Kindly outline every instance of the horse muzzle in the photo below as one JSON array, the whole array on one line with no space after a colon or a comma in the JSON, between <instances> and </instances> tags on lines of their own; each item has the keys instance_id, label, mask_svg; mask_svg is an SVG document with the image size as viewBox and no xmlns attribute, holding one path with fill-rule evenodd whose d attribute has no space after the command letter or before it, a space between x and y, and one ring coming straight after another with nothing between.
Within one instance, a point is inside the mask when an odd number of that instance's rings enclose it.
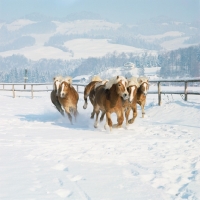
<instances>
[{"instance_id":1,"label":"horse muzzle","mask_svg":"<svg viewBox=\"0 0 200 200\"><path fill-rule=\"evenodd\" d=\"M62 98L66 97L65 96L65 93L61 93L60 96Z\"/></svg>"},{"instance_id":2,"label":"horse muzzle","mask_svg":"<svg viewBox=\"0 0 200 200\"><path fill-rule=\"evenodd\" d=\"M144 92L143 95L146 96L147 96L147 92Z\"/></svg>"},{"instance_id":3,"label":"horse muzzle","mask_svg":"<svg viewBox=\"0 0 200 200\"><path fill-rule=\"evenodd\" d=\"M129 99L129 95L125 93L122 95L123 100L124 99L125 100Z\"/></svg>"}]
</instances>

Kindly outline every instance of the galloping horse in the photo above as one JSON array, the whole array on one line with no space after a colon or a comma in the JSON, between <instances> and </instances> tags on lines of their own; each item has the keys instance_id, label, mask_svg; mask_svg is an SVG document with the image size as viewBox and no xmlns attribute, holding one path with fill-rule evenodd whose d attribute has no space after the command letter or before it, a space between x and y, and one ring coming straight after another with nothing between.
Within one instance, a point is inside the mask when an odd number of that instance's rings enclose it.
<instances>
[{"instance_id":1,"label":"galloping horse","mask_svg":"<svg viewBox=\"0 0 200 200\"><path fill-rule=\"evenodd\" d=\"M85 87L84 92L84 98L85 104L84 102L83 108L86 109L87 107L88 101L87 103L87 98L90 94L91 90L95 89L94 88L96 83L100 81L102 81L100 77L98 76L94 76L89 84ZM90 103L92 103L93 106L93 102ZM89 100L91 101L91 99Z\"/></svg>"},{"instance_id":2,"label":"galloping horse","mask_svg":"<svg viewBox=\"0 0 200 200\"><path fill-rule=\"evenodd\" d=\"M106 128L106 125L108 125L112 131L112 127L120 128L122 125L124 118L123 113L124 109L123 108L123 104L124 100L128 99L129 95L127 89L128 82L127 81L124 76L117 76L106 83L105 86L98 87L96 90L94 104L94 108L96 116L96 121L95 119L94 127L97 128L98 124L98 117L101 109L103 115L104 112L106 115L106 123L104 127ZM118 123L113 126L111 118L111 113L115 112L117 116L117 121Z\"/></svg>"},{"instance_id":3,"label":"galloping horse","mask_svg":"<svg viewBox=\"0 0 200 200\"><path fill-rule=\"evenodd\" d=\"M140 77L139 76L138 81L140 85L139 89L138 87L137 96L137 103L141 106L142 112L142 118L144 118L145 111L144 108L146 103L146 99L147 93L149 89L149 87L148 78L146 77Z\"/></svg>"},{"instance_id":4,"label":"galloping horse","mask_svg":"<svg viewBox=\"0 0 200 200\"><path fill-rule=\"evenodd\" d=\"M73 124L72 121L72 115L73 115L75 119L75 121L78 114L77 107L79 96L77 92L72 85L72 78L70 77L66 77L61 83L59 89L59 94L58 99L60 103L64 109L68 116L70 122Z\"/></svg>"},{"instance_id":5,"label":"galloping horse","mask_svg":"<svg viewBox=\"0 0 200 200\"><path fill-rule=\"evenodd\" d=\"M131 124L132 124L137 116L137 92L139 87L139 83L138 82L137 77L132 77L126 80L128 80L128 85L127 89L129 93L129 99L125 101L124 105L123 106L125 111L126 125ZM133 118L132 118L129 120L128 120L131 109L133 112Z\"/></svg>"},{"instance_id":6,"label":"galloping horse","mask_svg":"<svg viewBox=\"0 0 200 200\"><path fill-rule=\"evenodd\" d=\"M56 108L61 114L62 115L64 116L64 111L61 106L60 102L58 100L58 93L59 87L63 78L62 76L56 76L58 77L54 77L53 80L54 81L53 84L53 89L50 95L52 103L54 104Z\"/></svg>"}]
</instances>

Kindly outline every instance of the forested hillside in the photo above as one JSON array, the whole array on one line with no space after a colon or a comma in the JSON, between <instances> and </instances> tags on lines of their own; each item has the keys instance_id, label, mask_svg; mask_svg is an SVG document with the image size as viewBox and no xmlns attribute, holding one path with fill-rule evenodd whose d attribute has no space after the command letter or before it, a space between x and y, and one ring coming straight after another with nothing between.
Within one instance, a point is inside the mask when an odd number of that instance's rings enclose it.
<instances>
[{"instance_id":1,"label":"forested hillside","mask_svg":"<svg viewBox=\"0 0 200 200\"><path fill-rule=\"evenodd\" d=\"M69 75L75 77L81 75L94 75L107 70L111 68L122 67L126 62L130 62L134 63L136 67L141 69L141 73L144 68L161 67L160 74L160 78L196 77L200 77L200 45L196 45L188 48L175 50L175 51L164 52L158 55L153 55L145 53L140 55L136 55L131 53L123 53L119 54L115 52L106 55L106 56L99 58L94 58L82 59L67 61L57 59L43 59L36 61L29 60L23 56L18 55L14 55L6 58L0 57L0 82L23 82L24 78L24 70L27 69L28 71L28 82L48 82L52 81L52 77L56 75L62 75L64 76Z\"/></svg>"}]
</instances>

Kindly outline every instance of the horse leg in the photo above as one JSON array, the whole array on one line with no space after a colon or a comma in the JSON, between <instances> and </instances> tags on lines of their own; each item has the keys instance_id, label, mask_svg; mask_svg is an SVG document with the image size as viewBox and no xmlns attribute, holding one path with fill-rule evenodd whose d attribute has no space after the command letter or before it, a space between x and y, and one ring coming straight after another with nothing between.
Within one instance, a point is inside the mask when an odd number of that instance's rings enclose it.
<instances>
[{"instance_id":1,"label":"horse leg","mask_svg":"<svg viewBox=\"0 0 200 200\"><path fill-rule=\"evenodd\" d=\"M100 122L102 122L104 118L105 114L105 112L103 110L100 118Z\"/></svg>"},{"instance_id":2,"label":"horse leg","mask_svg":"<svg viewBox=\"0 0 200 200\"><path fill-rule=\"evenodd\" d=\"M98 111L94 112L96 113L96 117L94 125L95 128L99 127L98 126L98 118L100 111L99 109Z\"/></svg>"},{"instance_id":3,"label":"horse leg","mask_svg":"<svg viewBox=\"0 0 200 200\"><path fill-rule=\"evenodd\" d=\"M106 112L106 121L110 129L110 131L112 131L112 127L113 123L112 125L111 114L108 112Z\"/></svg>"},{"instance_id":4,"label":"horse leg","mask_svg":"<svg viewBox=\"0 0 200 200\"><path fill-rule=\"evenodd\" d=\"M85 110L87 107L87 103L88 105L87 100L87 96L84 95L84 102L85 100L83 107Z\"/></svg>"},{"instance_id":5,"label":"horse leg","mask_svg":"<svg viewBox=\"0 0 200 200\"><path fill-rule=\"evenodd\" d=\"M95 111L93 107L93 110L91 114L91 119L93 119L95 114Z\"/></svg>"},{"instance_id":6,"label":"horse leg","mask_svg":"<svg viewBox=\"0 0 200 200\"><path fill-rule=\"evenodd\" d=\"M141 104L142 114L142 118L144 118L145 113L144 106L145 108L146 98Z\"/></svg>"},{"instance_id":7,"label":"horse leg","mask_svg":"<svg viewBox=\"0 0 200 200\"><path fill-rule=\"evenodd\" d=\"M112 126L115 128L121 128L122 126L123 120L124 122L123 110L120 111L116 113L117 115L117 121L118 123Z\"/></svg>"},{"instance_id":8,"label":"horse leg","mask_svg":"<svg viewBox=\"0 0 200 200\"><path fill-rule=\"evenodd\" d=\"M106 122L104 126L105 131L106 130L108 125L108 120L106 116ZM104 114L105 116L105 111Z\"/></svg>"},{"instance_id":9,"label":"horse leg","mask_svg":"<svg viewBox=\"0 0 200 200\"><path fill-rule=\"evenodd\" d=\"M126 124L127 127L129 125L128 120L131 109L132 108L128 107L125 112Z\"/></svg>"},{"instance_id":10,"label":"horse leg","mask_svg":"<svg viewBox=\"0 0 200 200\"><path fill-rule=\"evenodd\" d=\"M64 110L63 110L61 105L59 101L57 100L55 104L56 108L61 114L63 117L64 115Z\"/></svg>"},{"instance_id":11,"label":"horse leg","mask_svg":"<svg viewBox=\"0 0 200 200\"><path fill-rule=\"evenodd\" d=\"M129 124L132 124L137 116L137 104L135 104L135 106L134 104L132 108L133 114L133 118L128 121Z\"/></svg>"},{"instance_id":12,"label":"horse leg","mask_svg":"<svg viewBox=\"0 0 200 200\"><path fill-rule=\"evenodd\" d=\"M78 114L77 108L76 107L74 111L74 115L75 121L76 121Z\"/></svg>"},{"instance_id":13,"label":"horse leg","mask_svg":"<svg viewBox=\"0 0 200 200\"><path fill-rule=\"evenodd\" d=\"M70 113L70 109L65 107L66 108L64 108L69 120L71 124L73 124L72 121L72 117Z\"/></svg>"}]
</instances>

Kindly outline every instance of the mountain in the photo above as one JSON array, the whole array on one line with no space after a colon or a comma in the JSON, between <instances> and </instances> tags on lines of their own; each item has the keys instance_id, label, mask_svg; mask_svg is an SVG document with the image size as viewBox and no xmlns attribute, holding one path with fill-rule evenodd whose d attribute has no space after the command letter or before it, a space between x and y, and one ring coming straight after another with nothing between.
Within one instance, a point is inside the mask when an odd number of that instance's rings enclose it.
<instances>
[{"instance_id":1,"label":"mountain","mask_svg":"<svg viewBox=\"0 0 200 200\"><path fill-rule=\"evenodd\" d=\"M165 62L165 55L162 61L158 59L160 53L179 49L180 48L185 48L199 44L200 34L199 36L200 28L199 23L195 22L191 23L178 22L166 17L154 18L150 20L130 25L111 22L101 18L102 17L93 13L83 12L69 15L65 18L60 19L58 18L45 16L38 13L33 13L22 18L7 22L4 21L0 22L0 70L17 68L21 69L28 68L36 73L36 69L45 73L43 80L49 80L51 75L58 73L70 74L74 76L80 75L87 71L92 74L99 73L99 70L104 71L104 69L115 68L122 66L126 62L134 62L138 68L153 67L158 67L160 63L164 63L166 75L168 74L167 67L167 62ZM1 80L6 80L7 73L2 75ZM27 61L20 64L22 58ZM180 56L179 52L174 54ZM15 56L15 61L13 61L13 55ZM174 65L173 60L169 61ZM19 56L19 62L16 60ZM47 72L51 69L51 73Z\"/></svg>"},{"instance_id":2,"label":"mountain","mask_svg":"<svg viewBox=\"0 0 200 200\"><path fill-rule=\"evenodd\" d=\"M32 60L38 60L43 58L50 59L63 59L67 60L83 58L103 56L114 51L140 53L144 51L152 51L170 50L190 46L199 42L199 26L194 24L189 24L171 21L167 17L156 18L139 24L131 25L127 25L116 23L112 23L101 18L101 16L87 12L78 13L69 15L64 19L53 18L38 13L34 13L27 15L22 19L18 19L11 22L0 22L0 56L10 56L14 54L20 54ZM22 43L18 45L15 45L18 41Z\"/></svg>"}]
</instances>

